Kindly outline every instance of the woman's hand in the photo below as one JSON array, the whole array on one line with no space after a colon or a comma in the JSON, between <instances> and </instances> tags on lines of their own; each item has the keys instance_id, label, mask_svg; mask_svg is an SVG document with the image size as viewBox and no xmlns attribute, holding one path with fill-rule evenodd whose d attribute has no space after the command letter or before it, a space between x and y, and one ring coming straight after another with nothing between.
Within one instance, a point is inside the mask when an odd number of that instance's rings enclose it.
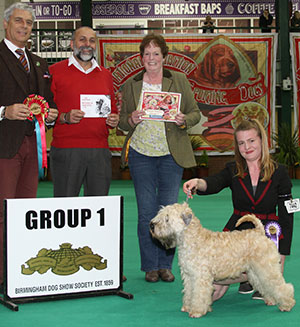
<instances>
[{"instance_id":1,"label":"woman's hand","mask_svg":"<svg viewBox=\"0 0 300 327\"><path fill-rule=\"evenodd\" d=\"M140 111L136 110L134 111L133 111L131 116L130 116L128 120L129 124L133 127L138 124L142 122L141 117L144 113L144 111Z\"/></svg>"},{"instance_id":2,"label":"woman's hand","mask_svg":"<svg viewBox=\"0 0 300 327\"><path fill-rule=\"evenodd\" d=\"M189 198L193 198L193 193L194 195L197 189L198 181L197 177L188 181L183 184L183 190L186 195L187 193L187 197Z\"/></svg>"},{"instance_id":3,"label":"woman's hand","mask_svg":"<svg viewBox=\"0 0 300 327\"><path fill-rule=\"evenodd\" d=\"M179 126L185 125L185 115L181 112L179 112L175 117L175 124Z\"/></svg>"},{"instance_id":4,"label":"woman's hand","mask_svg":"<svg viewBox=\"0 0 300 327\"><path fill-rule=\"evenodd\" d=\"M196 192L198 190L204 192L207 190L207 184L206 180L202 179L194 178L184 183L183 187L183 191L186 193L188 198L193 198L193 196Z\"/></svg>"}]
</instances>

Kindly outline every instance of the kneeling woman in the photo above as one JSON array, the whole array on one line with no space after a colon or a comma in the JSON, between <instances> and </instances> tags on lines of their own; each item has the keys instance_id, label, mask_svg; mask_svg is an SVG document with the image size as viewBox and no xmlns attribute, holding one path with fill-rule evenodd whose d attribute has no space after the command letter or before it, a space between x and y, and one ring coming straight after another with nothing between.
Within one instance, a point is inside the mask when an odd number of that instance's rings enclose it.
<instances>
[{"instance_id":1,"label":"kneeling woman","mask_svg":"<svg viewBox=\"0 0 300 327\"><path fill-rule=\"evenodd\" d=\"M229 163L226 166L219 174L202 179L192 179L186 182L183 186L183 191L191 197L195 190L199 195L214 194L227 187L231 188L234 212L224 228L224 231L234 231L237 220L244 215L248 213L253 213L261 220L265 227L266 235L270 234L269 228L276 229L276 237L274 238L281 257L282 273L284 265L285 256L290 254L293 226L293 214L287 212L284 202L292 198L291 191L292 185L286 169L283 165L278 164L271 159L269 151L266 133L262 125L256 120L249 119L241 122L237 127L234 133L235 149L235 162ZM224 294L228 287L220 287L216 286L216 291L214 295L215 300L219 298ZM251 292L251 285L242 283L238 292L242 293ZM246 276L241 276L240 280L226 282L230 283L238 282L247 280ZM253 228L251 224L243 224L238 228ZM256 291L253 295L253 299L263 299Z\"/></svg>"}]
</instances>

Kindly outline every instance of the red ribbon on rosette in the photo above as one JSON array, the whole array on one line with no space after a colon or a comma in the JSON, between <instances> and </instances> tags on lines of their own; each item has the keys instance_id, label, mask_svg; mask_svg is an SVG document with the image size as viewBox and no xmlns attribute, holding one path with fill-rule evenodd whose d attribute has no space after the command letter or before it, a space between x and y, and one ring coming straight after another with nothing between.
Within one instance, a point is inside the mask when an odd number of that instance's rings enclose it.
<instances>
[{"instance_id":1,"label":"red ribbon on rosette","mask_svg":"<svg viewBox=\"0 0 300 327\"><path fill-rule=\"evenodd\" d=\"M30 112L28 119L35 122L35 127L37 142L38 161L39 173L39 177L44 178L44 172L43 168L47 168L47 149L46 140L45 123L45 119L47 118L49 110L49 105L47 101L43 97L39 95L31 94L24 100L24 104L29 108Z\"/></svg>"}]
</instances>

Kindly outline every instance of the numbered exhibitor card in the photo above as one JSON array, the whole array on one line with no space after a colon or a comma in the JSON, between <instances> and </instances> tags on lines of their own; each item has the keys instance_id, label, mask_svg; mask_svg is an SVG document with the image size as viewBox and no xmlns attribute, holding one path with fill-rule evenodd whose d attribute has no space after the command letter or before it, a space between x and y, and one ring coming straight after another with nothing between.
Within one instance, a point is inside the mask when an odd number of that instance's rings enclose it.
<instances>
[{"instance_id":1,"label":"numbered exhibitor card","mask_svg":"<svg viewBox=\"0 0 300 327\"><path fill-rule=\"evenodd\" d=\"M50 198L30 199L16 199L6 200L6 248L7 270L6 274L7 286L7 296L13 299L30 297L49 296L71 293L89 292L116 289L120 288L120 264L122 199L119 195L103 197Z\"/></svg>"}]
</instances>

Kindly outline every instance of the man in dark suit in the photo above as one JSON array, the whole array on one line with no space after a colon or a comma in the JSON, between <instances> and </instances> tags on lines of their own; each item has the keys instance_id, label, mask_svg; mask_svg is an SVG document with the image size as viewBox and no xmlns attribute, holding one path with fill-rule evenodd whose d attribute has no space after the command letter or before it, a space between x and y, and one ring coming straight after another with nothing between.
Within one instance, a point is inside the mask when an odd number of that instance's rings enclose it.
<instances>
[{"instance_id":1,"label":"man in dark suit","mask_svg":"<svg viewBox=\"0 0 300 327\"><path fill-rule=\"evenodd\" d=\"M30 113L29 109L23 102L29 95L34 94L44 97L48 102L51 109L45 123L53 123L57 117L57 111L50 88L50 75L48 71L48 66L45 60L29 52L25 47L30 37L35 17L32 7L24 3L15 3L4 11L4 18L5 38L0 44L0 290L3 283L3 200L7 198L29 198L36 197L38 182L38 169L37 146L34 123L27 119ZM24 55L16 53L19 49L23 50Z\"/></svg>"}]
</instances>

